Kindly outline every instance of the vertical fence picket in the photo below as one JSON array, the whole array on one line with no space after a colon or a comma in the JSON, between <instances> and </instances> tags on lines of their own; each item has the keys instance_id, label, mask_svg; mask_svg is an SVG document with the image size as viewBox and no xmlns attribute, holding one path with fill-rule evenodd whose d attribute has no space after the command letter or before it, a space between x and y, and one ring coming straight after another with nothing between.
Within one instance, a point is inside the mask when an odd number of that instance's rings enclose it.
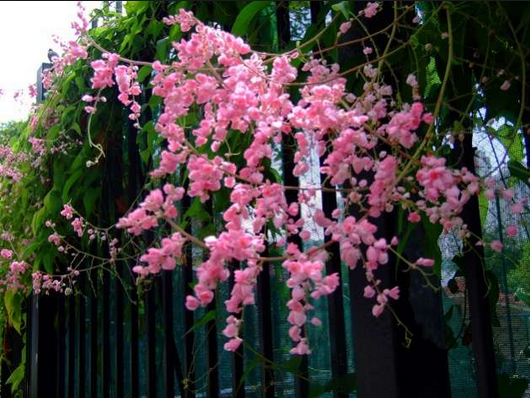
<instances>
[{"instance_id":1,"label":"vertical fence picket","mask_svg":"<svg viewBox=\"0 0 530 398\"><path fill-rule=\"evenodd\" d=\"M482 245L475 245L482 237L482 229L480 217L478 196L471 196L470 200L465 204L462 213L462 218L471 234L468 250L464 250L463 259L464 257L466 283L468 294L472 339L472 346L475 359L476 377L479 396L483 398L498 398L498 390L493 339L487 281L484 277L484 250ZM472 140L472 134L465 134L463 142L455 145L456 158L461 160L460 167L466 167L470 172L475 173L475 158Z\"/></svg>"},{"instance_id":2,"label":"vertical fence picket","mask_svg":"<svg viewBox=\"0 0 530 398\"><path fill-rule=\"evenodd\" d=\"M245 386L243 378L244 372L244 349L242 343L239 348L231 355L232 369L232 396L234 397L241 398L245 397ZM231 264L230 276L229 281L229 292L231 292L235 283L235 271L240 269L240 263L234 260ZM244 339L241 331L239 336Z\"/></svg>"},{"instance_id":3,"label":"vertical fence picket","mask_svg":"<svg viewBox=\"0 0 530 398\"><path fill-rule=\"evenodd\" d=\"M295 143L292 135L284 135L282 145L282 162L284 181L284 185L298 187L299 185L299 179L293 175L294 163L294 151ZM277 1L276 13L279 49L285 48L291 40L290 25L289 6L287 1ZM305 397L309 395L308 370L308 358L304 354L301 359L298 373L295 380L295 389L297 397ZM285 195L288 205L297 202L298 191L292 190L286 190ZM299 235L293 235L288 237L288 242L296 244L302 250L302 242ZM302 330L302 337L305 335Z\"/></svg>"},{"instance_id":4,"label":"vertical fence picket","mask_svg":"<svg viewBox=\"0 0 530 398\"><path fill-rule=\"evenodd\" d=\"M111 376L112 372L111 365L111 349L110 338L111 334L110 315L110 278L108 273L104 271L102 278L102 294L101 301L102 307L101 311L102 313L102 337L103 341L101 358L102 360L101 374L102 378L102 398L109 398L111 394L112 382Z\"/></svg>"},{"instance_id":5,"label":"vertical fence picket","mask_svg":"<svg viewBox=\"0 0 530 398\"><path fill-rule=\"evenodd\" d=\"M68 346L67 350L68 356L68 398L74 398L76 395L75 385L76 379L76 318L75 297L70 295L67 299L68 311Z\"/></svg>"},{"instance_id":6,"label":"vertical fence picket","mask_svg":"<svg viewBox=\"0 0 530 398\"><path fill-rule=\"evenodd\" d=\"M79 318L78 325L78 335L77 337L79 346L77 358L79 379L78 382L78 388L76 397L81 398L85 398L86 384L86 360L85 362L86 354L86 325L85 321L86 315L86 300L85 296L86 288L86 275L80 275L79 284L81 292L76 298L78 303L78 314Z\"/></svg>"},{"instance_id":7,"label":"vertical fence picket","mask_svg":"<svg viewBox=\"0 0 530 398\"><path fill-rule=\"evenodd\" d=\"M260 345L261 354L265 360L261 369L261 380L262 396L266 398L271 398L275 396L274 375L274 371L270 365L274 360L273 352L274 348L271 292L270 271L271 264L266 261L263 265L263 269L258 276L257 281L258 318ZM267 252L263 252L263 256L268 256Z\"/></svg>"},{"instance_id":8,"label":"vertical fence picket","mask_svg":"<svg viewBox=\"0 0 530 398\"><path fill-rule=\"evenodd\" d=\"M214 398L219 396L218 358L217 345L218 347L217 327L216 320L212 319L206 323L207 343L206 368L208 373L207 378L207 390L209 398ZM206 312L216 311L216 299L213 300L206 308Z\"/></svg>"},{"instance_id":9,"label":"vertical fence picket","mask_svg":"<svg viewBox=\"0 0 530 398\"><path fill-rule=\"evenodd\" d=\"M155 290L158 286L152 286L145 296L146 319L147 335L146 357L147 373L146 371L147 393L148 398L157 398L157 392L156 381L158 377L156 366L156 342L155 329L156 319Z\"/></svg>"},{"instance_id":10,"label":"vertical fence picket","mask_svg":"<svg viewBox=\"0 0 530 398\"><path fill-rule=\"evenodd\" d=\"M122 267L122 263L116 263L116 272L121 276L115 280L114 286L115 296L114 308L115 318L115 333L114 350L115 362L114 360L116 387L116 395L119 397L124 395L124 385L125 381L124 374L124 339L123 334L124 330L123 325L124 320L123 315L124 302L123 293L123 287L120 279L124 278Z\"/></svg>"},{"instance_id":11,"label":"vertical fence picket","mask_svg":"<svg viewBox=\"0 0 530 398\"><path fill-rule=\"evenodd\" d=\"M131 398L139 398L139 328L139 323L138 298L137 290L134 285L135 281L135 277L131 270L128 270L129 277L126 279L133 287L131 292L130 315L129 323L130 331L130 360L129 379L131 394ZM126 125L126 137L128 158L129 162L128 169L127 194L128 198L128 207L130 208L140 192L142 188L142 178L141 161L136 137L137 132L132 125L132 121L128 121ZM135 264L132 262L128 265L132 268Z\"/></svg>"},{"instance_id":12,"label":"vertical fence picket","mask_svg":"<svg viewBox=\"0 0 530 398\"><path fill-rule=\"evenodd\" d=\"M100 345L98 332L99 326L98 307L99 303L99 299L97 291L99 285L98 280L97 270L91 270L90 275L91 288L90 291L90 328L90 369L89 371L90 393L92 397L98 395L98 354Z\"/></svg>"},{"instance_id":13,"label":"vertical fence picket","mask_svg":"<svg viewBox=\"0 0 530 398\"><path fill-rule=\"evenodd\" d=\"M65 311L65 301L63 296L59 296L57 299L57 309L56 322L57 320L56 339L57 343L55 356L56 358L56 372L55 376L56 390L56 397L63 397L66 395L65 386L65 371L66 367L65 360L65 328L66 330L65 321L66 316Z\"/></svg>"},{"instance_id":14,"label":"vertical fence picket","mask_svg":"<svg viewBox=\"0 0 530 398\"><path fill-rule=\"evenodd\" d=\"M194 323L194 312L187 310L185 306L186 296L193 294L193 290L191 286L193 282L193 261L192 248L191 244L187 244L184 249L184 262L182 269L182 280L183 300L181 304L184 309L183 316L185 334L184 339L184 380L185 398L195 398L195 382L194 359L194 351L195 337L194 333L191 329ZM182 200L182 209L181 213L184 214L190 208L190 197L186 194ZM191 221L185 228L187 233L192 234Z\"/></svg>"},{"instance_id":15,"label":"vertical fence picket","mask_svg":"<svg viewBox=\"0 0 530 398\"><path fill-rule=\"evenodd\" d=\"M163 374L164 391L163 393L165 398L172 398L174 395L174 365L177 360L174 350L175 350L174 344L173 329L172 281L170 273L171 271L163 271L162 278L162 301L163 323L164 334L163 345L163 354L162 358L163 362L163 366L162 370Z\"/></svg>"},{"instance_id":16,"label":"vertical fence picket","mask_svg":"<svg viewBox=\"0 0 530 398\"><path fill-rule=\"evenodd\" d=\"M347 374L346 326L345 325L343 295L342 284L339 284L336 290L332 295L328 296L328 308L329 330L330 353L332 377L336 378ZM341 261L339 245L337 241L328 248L329 258L326 264L326 271L328 275L338 273L340 281L343 280L341 272ZM332 213L337 207L337 200L335 192L322 191L322 208L326 217L332 219ZM319 15L322 9L322 2L310 2L311 23L314 25L324 22L318 19L325 17ZM333 188L327 180L325 175L320 175L322 185L327 188ZM348 396L346 393L334 392L334 398L344 398ZM327 235L324 238L325 243L330 241L331 237ZM324 165L325 155L320 161L320 166Z\"/></svg>"}]
</instances>

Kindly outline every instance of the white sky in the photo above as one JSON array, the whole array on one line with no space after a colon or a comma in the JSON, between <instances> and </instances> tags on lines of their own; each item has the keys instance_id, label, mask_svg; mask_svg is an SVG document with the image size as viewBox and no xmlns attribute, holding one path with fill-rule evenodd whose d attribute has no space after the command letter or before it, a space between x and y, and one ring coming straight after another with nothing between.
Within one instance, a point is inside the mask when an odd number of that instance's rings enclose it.
<instances>
[{"instance_id":1,"label":"white sky","mask_svg":"<svg viewBox=\"0 0 530 398\"><path fill-rule=\"evenodd\" d=\"M7 1L2 3L2 10L0 14L0 88L5 92L0 98L0 123L15 120L26 119L31 103L27 99L23 105L14 101L13 96L16 91L23 89L27 91L27 87L36 82L37 71L42 62L48 62L47 55L49 47L60 53L59 46L54 43L52 36L55 35L64 40L74 39L74 33L70 25L76 18L77 9L75 1ZM83 1L87 13L102 3L99 1Z\"/></svg>"}]
</instances>

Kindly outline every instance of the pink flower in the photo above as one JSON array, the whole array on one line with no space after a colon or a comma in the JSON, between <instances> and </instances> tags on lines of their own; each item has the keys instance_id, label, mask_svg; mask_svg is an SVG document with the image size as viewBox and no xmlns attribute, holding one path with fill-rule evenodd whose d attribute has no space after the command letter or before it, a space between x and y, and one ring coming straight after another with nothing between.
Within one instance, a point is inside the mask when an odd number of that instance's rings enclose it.
<instances>
[{"instance_id":1,"label":"pink flower","mask_svg":"<svg viewBox=\"0 0 530 398\"><path fill-rule=\"evenodd\" d=\"M13 253L11 250L6 249L2 249L0 252L0 256L4 258L5 259L10 259L12 257Z\"/></svg>"},{"instance_id":2,"label":"pink flower","mask_svg":"<svg viewBox=\"0 0 530 398\"><path fill-rule=\"evenodd\" d=\"M398 286L395 286L395 287L389 290L390 289L384 289L383 292L384 295L391 298L395 300L399 299L400 290Z\"/></svg>"},{"instance_id":3,"label":"pink flower","mask_svg":"<svg viewBox=\"0 0 530 398\"><path fill-rule=\"evenodd\" d=\"M495 240L490 243L490 245L491 249L497 252L502 252L503 246L503 245L499 240Z\"/></svg>"},{"instance_id":4,"label":"pink flower","mask_svg":"<svg viewBox=\"0 0 530 398\"><path fill-rule=\"evenodd\" d=\"M372 308L372 313L374 317L378 317L383 313L385 306L385 304L375 304Z\"/></svg>"},{"instance_id":5,"label":"pink flower","mask_svg":"<svg viewBox=\"0 0 530 398\"><path fill-rule=\"evenodd\" d=\"M344 34L351 28L352 24L350 21L349 21L342 23L339 28L340 32Z\"/></svg>"},{"instance_id":6,"label":"pink flower","mask_svg":"<svg viewBox=\"0 0 530 398\"><path fill-rule=\"evenodd\" d=\"M507 80L506 79L500 87L500 90L505 91L509 90L509 89L511 85L511 83Z\"/></svg>"},{"instance_id":7,"label":"pink flower","mask_svg":"<svg viewBox=\"0 0 530 398\"><path fill-rule=\"evenodd\" d=\"M74 210L70 205L66 204L67 205L64 205L63 209L60 213L62 216L69 220L70 219L73 217L74 211Z\"/></svg>"},{"instance_id":8,"label":"pink flower","mask_svg":"<svg viewBox=\"0 0 530 398\"><path fill-rule=\"evenodd\" d=\"M299 343L292 349L290 351L291 354L300 355L307 355L311 354L311 350L310 350L306 339L302 338Z\"/></svg>"},{"instance_id":9,"label":"pink flower","mask_svg":"<svg viewBox=\"0 0 530 398\"><path fill-rule=\"evenodd\" d=\"M414 88L414 87L418 87L418 82L414 74L409 74L406 80L406 83L410 86Z\"/></svg>"},{"instance_id":10,"label":"pink flower","mask_svg":"<svg viewBox=\"0 0 530 398\"><path fill-rule=\"evenodd\" d=\"M368 2L367 6L366 7L363 12L364 12L364 16L367 18L371 18L376 15L378 10L378 6L379 6L377 2Z\"/></svg>"},{"instance_id":11,"label":"pink flower","mask_svg":"<svg viewBox=\"0 0 530 398\"><path fill-rule=\"evenodd\" d=\"M521 214L523 211L523 204L521 203L514 203L511 208L513 213L516 214Z\"/></svg>"},{"instance_id":12,"label":"pink flower","mask_svg":"<svg viewBox=\"0 0 530 398\"><path fill-rule=\"evenodd\" d=\"M365 298L371 298L375 297L376 293L375 289L372 286L368 285L364 288L364 294L363 294Z\"/></svg>"},{"instance_id":13,"label":"pink flower","mask_svg":"<svg viewBox=\"0 0 530 398\"><path fill-rule=\"evenodd\" d=\"M192 296L187 296L185 305L187 309L192 311L196 310L199 306L200 305L200 301L194 297Z\"/></svg>"},{"instance_id":14,"label":"pink flower","mask_svg":"<svg viewBox=\"0 0 530 398\"><path fill-rule=\"evenodd\" d=\"M373 48L371 47L364 47L363 52L365 55L369 55L373 53Z\"/></svg>"},{"instance_id":15,"label":"pink flower","mask_svg":"<svg viewBox=\"0 0 530 398\"><path fill-rule=\"evenodd\" d=\"M413 223L417 223L421 221L421 217L417 212L413 212L411 213L410 213L407 219L411 222Z\"/></svg>"},{"instance_id":16,"label":"pink flower","mask_svg":"<svg viewBox=\"0 0 530 398\"><path fill-rule=\"evenodd\" d=\"M59 233L55 232L47 237L49 242L55 244L53 245L59 246L61 243L61 237L57 234Z\"/></svg>"},{"instance_id":17,"label":"pink flower","mask_svg":"<svg viewBox=\"0 0 530 398\"><path fill-rule=\"evenodd\" d=\"M518 229L516 225L511 225L506 228L506 234L511 238L516 237L518 233Z\"/></svg>"},{"instance_id":18,"label":"pink flower","mask_svg":"<svg viewBox=\"0 0 530 398\"><path fill-rule=\"evenodd\" d=\"M433 259L423 258L419 258L416 262L416 264L421 266L432 267L434 264L435 263Z\"/></svg>"},{"instance_id":19,"label":"pink flower","mask_svg":"<svg viewBox=\"0 0 530 398\"><path fill-rule=\"evenodd\" d=\"M78 217L74 219L71 224L74 230L80 238L81 236L82 238L84 231L84 225L83 220L79 217Z\"/></svg>"},{"instance_id":20,"label":"pink flower","mask_svg":"<svg viewBox=\"0 0 530 398\"><path fill-rule=\"evenodd\" d=\"M224 345L224 349L227 351L234 352L238 349L241 344L243 340L241 338L237 337L232 339L231 339L226 343Z\"/></svg>"},{"instance_id":21,"label":"pink flower","mask_svg":"<svg viewBox=\"0 0 530 398\"><path fill-rule=\"evenodd\" d=\"M160 248L152 248L148 249L147 253L140 257L140 261L148 263L148 268L150 273L158 273L162 270L172 270L175 268L177 260L182 256L182 247L187 240L181 236L180 233L176 232L169 237L162 239L161 246Z\"/></svg>"}]
</instances>

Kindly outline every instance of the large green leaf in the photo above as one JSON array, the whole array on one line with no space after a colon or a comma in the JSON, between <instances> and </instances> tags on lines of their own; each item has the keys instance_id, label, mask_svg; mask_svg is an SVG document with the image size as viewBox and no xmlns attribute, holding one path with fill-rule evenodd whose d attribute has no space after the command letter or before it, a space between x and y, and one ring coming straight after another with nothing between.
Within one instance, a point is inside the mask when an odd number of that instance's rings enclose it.
<instances>
[{"instance_id":1,"label":"large green leaf","mask_svg":"<svg viewBox=\"0 0 530 398\"><path fill-rule=\"evenodd\" d=\"M11 290L7 290L4 296L4 303L8 316L9 322L15 329L19 334L21 333L22 311L21 307L22 299L19 293L15 292Z\"/></svg>"},{"instance_id":2,"label":"large green leaf","mask_svg":"<svg viewBox=\"0 0 530 398\"><path fill-rule=\"evenodd\" d=\"M422 222L425 232L425 236L424 245L423 249L426 257L434 259L435 263L433 267L434 273L439 277L441 277L441 269L442 257L440 248L438 244L438 240L442 232L443 228L440 224L434 224L430 223L426 218L422 218Z\"/></svg>"},{"instance_id":3,"label":"large green leaf","mask_svg":"<svg viewBox=\"0 0 530 398\"><path fill-rule=\"evenodd\" d=\"M516 375L512 376L506 374L502 374L498 376L499 396L501 398L522 398L524 395L529 383L528 379Z\"/></svg>"},{"instance_id":4,"label":"large green leaf","mask_svg":"<svg viewBox=\"0 0 530 398\"><path fill-rule=\"evenodd\" d=\"M530 177L530 171L520 163L512 160L510 160L508 164L509 171L511 176L517 178L526 184L529 184L528 180Z\"/></svg>"},{"instance_id":5,"label":"large green leaf","mask_svg":"<svg viewBox=\"0 0 530 398\"><path fill-rule=\"evenodd\" d=\"M64 185L62 195L62 200L65 204L66 203L71 199L70 196L70 190L72 186L76 183L78 179L86 173L86 170L80 169L79 169L75 172L69 177Z\"/></svg>"},{"instance_id":6,"label":"large green leaf","mask_svg":"<svg viewBox=\"0 0 530 398\"><path fill-rule=\"evenodd\" d=\"M241 36L247 33L250 24L253 19L264 9L269 6L273 2L269 1L253 1L244 7L238 15L236 19L232 28L232 33L235 35Z\"/></svg>"},{"instance_id":7,"label":"large green leaf","mask_svg":"<svg viewBox=\"0 0 530 398\"><path fill-rule=\"evenodd\" d=\"M208 322L213 321L216 319L216 310L211 310L206 313L198 320L193 325L185 334L186 335L190 333L207 324Z\"/></svg>"},{"instance_id":8,"label":"large green leaf","mask_svg":"<svg viewBox=\"0 0 530 398\"><path fill-rule=\"evenodd\" d=\"M11 393L14 394L18 389L21 383L24 379L25 371L25 364L21 363L11 374L6 382L6 384L11 384Z\"/></svg>"},{"instance_id":9,"label":"large green leaf","mask_svg":"<svg viewBox=\"0 0 530 398\"><path fill-rule=\"evenodd\" d=\"M336 392L346 394L352 393L356 391L356 373L351 373L349 374L343 375L335 377L324 385L317 383L311 383L310 387L310 391L309 398L315 398L320 397L325 394L331 392Z\"/></svg>"},{"instance_id":10,"label":"large green leaf","mask_svg":"<svg viewBox=\"0 0 530 398\"><path fill-rule=\"evenodd\" d=\"M58 213L61 208L63 203L62 200L61 195L59 191L55 189L54 189L49 192L48 193L44 199L44 205L47 211L51 214L53 214Z\"/></svg>"}]
</instances>

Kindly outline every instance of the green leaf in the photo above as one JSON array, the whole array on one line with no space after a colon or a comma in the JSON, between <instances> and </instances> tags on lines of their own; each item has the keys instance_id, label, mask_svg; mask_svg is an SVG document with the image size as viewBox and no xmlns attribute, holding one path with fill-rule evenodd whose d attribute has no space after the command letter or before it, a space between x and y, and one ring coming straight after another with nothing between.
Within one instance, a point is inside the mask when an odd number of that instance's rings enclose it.
<instances>
[{"instance_id":1,"label":"green leaf","mask_svg":"<svg viewBox=\"0 0 530 398\"><path fill-rule=\"evenodd\" d=\"M511 176L519 179L526 184L529 184L528 180L530 177L530 171L525 167L521 164L515 161L511 160L510 160L508 164L508 168Z\"/></svg>"},{"instance_id":2,"label":"green leaf","mask_svg":"<svg viewBox=\"0 0 530 398\"><path fill-rule=\"evenodd\" d=\"M11 374L6 382L6 384L11 384L11 393L14 394L18 389L21 383L24 379L25 371L25 364L21 363Z\"/></svg>"},{"instance_id":3,"label":"green leaf","mask_svg":"<svg viewBox=\"0 0 530 398\"><path fill-rule=\"evenodd\" d=\"M93 188L91 189L87 189L83 197L83 202L85 210L85 217L89 217L91 215L95 208L97 200L100 197L101 193L101 188Z\"/></svg>"},{"instance_id":4,"label":"green leaf","mask_svg":"<svg viewBox=\"0 0 530 398\"><path fill-rule=\"evenodd\" d=\"M206 313L196 322L194 324L184 335L184 336L207 324L207 323L216 319L216 310L211 310Z\"/></svg>"},{"instance_id":5,"label":"green leaf","mask_svg":"<svg viewBox=\"0 0 530 398\"><path fill-rule=\"evenodd\" d=\"M22 313L21 306L22 300L20 294L17 293L10 290L7 290L4 296L4 303L8 316L9 322L15 329L21 335L21 331Z\"/></svg>"},{"instance_id":6,"label":"green leaf","mask_svg":"<svg viewBox=\"0 0 530 398\"><path fill-rule=\"evenodd\" d=\"M349 10L348 1L342 1L338 3L331 6L332 9L337 12L341 12L343 15L345 19L349 19Z\"/></svg>"},{"instance_id":7,"label":"green leaf","mask_svg":"<svg viewBox=\"0 0 530 398\"><path fill-rule=\"evenodd\" d=\"M499 396L501 398L522 398L524 395L529 383L528 379L521 377L517 375L511 376L507 374L502 374L498 376Z\"/></svg>"},{"instance_id":8,"label":"green leaf","mask_svg":"<svg viewBox=\"0 0 530 398\"><path fill-rule=\"evenodd\" d=\"M52 142L58 138L61 128L61 126L60 124L56 124L48 130L48 132L46 138L50 145L51 147Z\"/></svg>"},{"instance_id":9,"label":"green leaf","mask_svg":"<svg viewBox=\"0 0 530 398\"><path fill-rule=\"evenodd\" d=\"M484 191L481 191L478 198L479 202L479 206L481 225L485 226L486 219L488 214L490 201L486 198L485 193Z\"/></svg>"},{"instance_id":10,"label":"green leaf","mask_svg":"<svg viewBox=\"0 0 530 398\"><path fill-rule=\"evenodd\" d=\"M166 60L169 49L169 43L170 45L169 37L167 37L157 41L156 46L156 53L155 58L158 60Z\"/></svg>"},{"instance_id":11,"label":"green leaf","mask_svg":"<svg viewBox=\"0 0 530 398\"><path fill-rule=\"evenodd\" d=\"M282 364L276 365L277 369L279 370L288 372L296 375L297 374L299 373L300 364L302 358L299 356L294 356Z\"/></svg>"},{"instance_id":12,"label":"green leaf","mask_svg":"<svg viewBox=\"0 0 530 398\"><path fill-rule=\"evenodd\" d=\"M434 259L435 263L433 267L433 272L439 277L441 277L441 269L442 257L440 248L438 244L438 239L442 232L443 228L440 224L434 224L430 223L428 219L422 218L422 223L425 231L424 252L426 257Z\"/></svg>"},{"instance_id":13,"label":"green leaf","mask_svg":"<svg viewBox=\"0 0 530 398\"><path fill-rule=\"evenodd\" d=\"M130 15L134 13L138 14L139 13L146 10L149 6L149 2L147 1L127 1L124 6L126 11L128 15Z\"/></svg>"},{"instance_id":14,"label":"green leaf","mask_svg":"<svg viewBox=\"0 0 530 398\"><path fill-rule=\"evenodd\" d=\"M71 187L75 184L80 177L86 172L86 170L80 169L79 169L71 175L67 180L64 186L62 194L62 199L63 203L66 203L71 199L69 195Z\"/></svg>"},{"instance_id":15,"label":"green leaf","mask_svg":"<svg viewBox=\"0 0 530 398\"><path fill-rule=\"evenodd\" d=\"M31 224L33 232L36 233L41 226L43 225L47 214L48 214L46 208L44 207L34 213Z\"/></svg>"},{"instance_id":16,"label":"green leaf","mask_svg":"<svg viewBox=\"0 0 530 398\"><path fill-rule=\"evenodd\" d=\"M137 77L138 82L142 83L151 73L153 69L152 68L152 67L148 65L145 65L141 67L138 72L138 79Z\"/></svg>"},{"instance_id":17,"label":"green leaf","mask_svg":"<svg viewBox=\"0 0 530 398\"><path fill-rule=\"evenodd\" d=\"M43 201L45 207L48 212L52 214L57 213L61 208L63 203L62 200L61 196L58 190L54 189L53 189L46 195Z\"/></svg>"},{"instance_id":18,"label":"green leaf","mask_svg":"<svg viewBox=\"0 0 530 398\"><path fill-rule=\"evenodd\" d=\"M316 383L311 383L309 398L315 398L319 397L328 392L335 392L347 394L352 393L356 391L356 374L354 373L338 376L334 378L330 381L323 385Z\"/></svg>"},{"instance_id":19,"label":"green leaf","mask_svg":"<svg viewBox=\"0 0 530 398\"><path fill-rule=\"evenodd\" d=\"M334 391L344 393L351 393L356 391L356 373L349 373L351 374L341 375L334 378L327 384L327 388L329 388L329 391Z\"/></svg>"},{"instance_id":20,"label":"green leaf","mask_svg":"<svg viewBox=\"0 0 530 398\"><path fill-rule=\"evenodd\" d=\"M184 215L184 219L189 219L201 221L205 222L210 221L211 217L205 209L199 198L195 198L189 208Z\"/></svg>"},{"instance_id":21,"label":"green leaf","mask_svg":"<svg viewBox=\"0 0 530 398\"><path fill-rule=\"evenodd\" d=\"M262 10L270 5L272 1L253 1L244 7L238 15L236 19L232 28L232 34L239 36L241 36L246 33L251 22L256 16Z\"/></svg>"},{"instance_id":22,"label":"green leaf","mask_svg":"<svg viewBox=\"0 0 530 398\"><path fill-rule=\"evenodd\" d=\"M55 269L54 264L55 257L56 257L54 248L49 247L51 248L48 248L50 249L40 256L44 265L44 270L49 274L53 274Z\"/></svg>"}]
</instances>

